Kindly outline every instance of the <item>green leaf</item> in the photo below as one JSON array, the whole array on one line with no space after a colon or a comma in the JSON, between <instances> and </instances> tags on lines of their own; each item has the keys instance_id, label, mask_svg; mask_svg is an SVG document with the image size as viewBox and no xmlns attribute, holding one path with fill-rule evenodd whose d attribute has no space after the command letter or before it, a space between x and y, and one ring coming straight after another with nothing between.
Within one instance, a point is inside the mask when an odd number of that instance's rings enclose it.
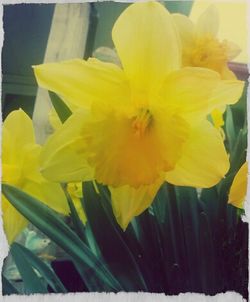
<instances>
[{"instance_id":1,"label":"green leaf","mask_svg":"<svg viewBox=\"0 0 250 302\"><path fill-rule=\"evenodd\" d=\"M18 290L14 287L8 279L3 275L2 276L2 289L3 295L19 294Z\"/></svg>"},{"instance_id":2,"label":"green leaf","mask_svg":"<svg viewBox=\"0 0 250 302\"><path fill-rule=\"evenodd\" d=\"M67 291L63 285L60 280L54 272L47 264L42 261L33 253L29 250L23 246L19 244L14 242L13 244L12 242L11 250L13 251L28 262L31 266L37 270L40 274L47 282L55 292L62 293L66 293Z\"/></svg>"},{"instance_id":3,"label":"green leaf","mask_svg":"<svg viewBox=\"0 0 250 302\"><path fill-rule=\"evenodd\" d=\"M58 95L53 92L49 91L49 95L54 108L55 109L58 116L61 122L63 123L69 118L72 113L68 106L63 101Z\"/></svg>"},{"instance_id":4,"label":"green leaf","mask_svg":"<svg viewBox=\"0 0 250 302\"><path fill-rule=\"evenodd\" d=\"M228 139L229 147L229 151L232 151L233 147L235 143L236 136L234 124L233 118L232 111L230 107L231 106L227 106L226 114L225 127L226 131L226 135Z\"/></svg>"},{"instance_id":5,"label":"green leaf","mask_svg":"<svg viewBox=\"0 0 250 302\"><path fill-rule=\"evenodd\" d=\"M212 236L212 234L207 215L203 212L201 212L199 218L200 222L199 231L199 250L200 270L201 274L200 276L204 293L209 294L216 286L216 277L215 270L216 272L215 261L215 253L214 242Z\"/></svg>"},{"instance_id":6,"label":"green leaf","mask_svg":"<svg viewBox=\"0 0 250 302\"><path fill-rule=\"evenodd\" d=\"M241 129L237 135L237 137L232 151L230 155L230 169L229 173L236 172L238 171L241 166L246 160L247 139L247 127Z\"/></svg>"},{"instance_id":7,"label":"green leaf","mask_svg":"<svg viewBox=\"0 0 250 302\"><path fill-rule=\"evenodd\" d=\"M116 280L103 264L80 239L63 221L56 213L47 206L33 197L10 185L2 184L2 191L5 196L17 210L41 231L68 253L73 258L74 262L78 264L77 269L82 272L81 276L83 277L86 284L91 290L121 290L122 288ZM90 288L94 285L93 277L95 281L100 280L95 284L99 284L100 288Z\"/></svg>"},{"instance_id":8,"label":"green leaf","mask_svg":"<svg viewBox=\"0 0 250 302\"><path fill-rule=\"evenodd\" d=\"M93 253L98 257L102 256L101 255L101 253L95 239L91 229L88 222L86 224L85 231L86 239L88 243L88 245Z\"/></svg>"},{"instance_id":9,"label":"green leaf","mask_svg":"<svg viewBox=\"0 0 250 302\"><path fill-rule=\"evenodd\" d=\"M190 272L190 276L187 280L188 285L189 284L191 291L194 291L198 284L200 284L199 267L197 264L197 260L199 257L199 236L198 232L199 228L199 202L196 189L189 187L177 187L176 185L175 189L180 218L181 220L181 228L183 233L184 243L184 251L182 256L185 260L185 265Z\"/></svg>"},{"instance_id":10,"label":"green leaf","mask_svg":"<svg viewBox=\"0 0 250 302\"><path fill-rule=\"evenodd\" d=\"M167 212L166 210L167 206L166 201L165 194L163 186L162 186L158 192L156 196L152 205L154 214L156 217L158 221L158 223L164 223L166 218L166 214Z\"/></svg>"},{"instance_id":11,"label":"green leaf","mask_svg":"<svg viewBox=\"0 0 250 302\"><path fill-rule=\"evenodd\" d=\"M84 226L78 214L74 204L69 193L64 185L62 185L62 188L65 194L70 210L70 214L75 230L77 233L80 239L81 239L84 241L86 238L85 233Z\"/></svg>"},{"instance_id":12,"label":"green leaf","mask_svg":"<svg viewBox=\"0 0 250 302\"><path fill-rule=\"evenodd\" d=\"M22 256L24 255L20 252L20 251L16 246L14 243L11 247L10 251L13 258L20 274L24 283L25 291L27 294L36 293L48 293L48 291L45 283L43 279L39 277L37 273L34 270L31 264L27 258Z\"/></svg>"},{"instance_id":13,"label":"green leaf","mask_svg":"<svg viewBox=\"0 0 250 302\"><path fill-rule=\"evenodd\" d=\"M108 193L102 185L98 185L98 190L102 192L106 197L97 193L92 182L85 182L83 185L83 204L85 212L87 216L88 222L101 252L110 269L122 285L125 290L129 291L147 290L143 277L137 264L129 248L123 239L122 232L115 220L110 204L107 203Z\"/></svg>"}]
</instances>

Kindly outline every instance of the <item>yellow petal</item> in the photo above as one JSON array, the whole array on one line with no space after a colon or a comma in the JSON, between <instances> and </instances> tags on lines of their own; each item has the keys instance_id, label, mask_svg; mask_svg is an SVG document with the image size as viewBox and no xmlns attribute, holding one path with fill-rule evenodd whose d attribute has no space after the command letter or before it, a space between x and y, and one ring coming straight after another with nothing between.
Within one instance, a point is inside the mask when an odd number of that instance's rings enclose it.
<instances>
[{"instance_id":1,"label":"yellow petal","mask_svg":"<svg viewBox=\"0 0 250 302\"><path fill-rule=\"evenodd\" d=\"M239 46L233 42L229 41L225 42L227 43L227 48L228 46L227 52L228 58L230 61L236 57L241 53L241 50Z\"/></svg>"},{"instance_id":2,"label":"yellow petal","mask_svg":"<svg viewBox=\"0 0 250 302\"><path fill-rule=\"evenodd\" d=\"M244 208L243 204L246 197L247 189L248 168L248 164L246 161L241 167L237 173L233 181L229 194L229 199L228 203L229 203L238 208L242 209Z\"/></svg>"},{"instance_id":3,"label":"yellow petal","mask_svg":"<svg viewBox=\"0 0 250 302\"><path fill-rule=\"evenodd\" d=\"M9 183L16 184L19 180L21 176L22 170L21 172L21 167L14 165L2 163L2 182L5 183Z\"/></svg>"},{"instance_id":4,"label":"yellow petal","mask_svg":"<svg viewBox=\"0 0 250 302\"><path fill-rule=\"evenodd\" d=\"M93 180L93 172L86 160L84 153L85 144L82 135L82 128L88 116L88 112L85 110L79 110L72 115L53 135L51 135L43 147L41 154L41 171L45 178L53 181L64 182L75 182L85 180Z\"/></svg>"},{"instance_id":5,"label":"yellow petal","mask_svg":"<svg viewBox=\"0 0 250 302\"><path fill-rule=\"evenodd\" d=\"M87 220L87 218L81 203L81 200L80 199L76 197L72 197L72 200L76 209L77 213L78 214L80 219L84 225L86 224Z\"/></svg>"},{"instance_id":6,"label":"yellow petal","mask_svg":"<svg viewBox=\"0 0 250 302\"><path fill-rule=\"evenodd\" d=\"M33 173L38 174L38 164L39 146L35 144L35 140L32 122L28 115L21 110L17 110L10 113L6 119L3 126L3 143L2 154L3 174L2 181L14 185L19 186L25 177L33 178Z\"/></svg>"},{"instance_id":7,"label":"yellow petal","mask_svg":"<svg viewBox=\"0 0 250 302\"><path fill-rule=\"evenodd\" d=\"M195 34L195 27L191 20L186 16L182 14L172 14L173 19L178 29L179 34L181 38L183 52L185 49L187 47L192 47L194 42Z\"/></svg>"},{"instance_id":8,"label":"yellow petal","mask_svg":"<svg viewBox=\"0 0 250 302\"><path fill-rule=\"evenodd\" d=\"M128 7L120 16L117 20L113 28L112 35L115 46L122 63L124 70L131 82L131 86L139 90L151 89L161 81L164 76L171 71L180 68L181 60L180 46L173 21L167 10L160 4L153 1L147 2L135 3Z\"/></svg>"},{"instance_id":9,"label":"yellow petal","mask_svg":"<svg viewBox=\"0 0 250 302\"><path fill-rule=\"evenodd\" d=\"M18 143L24 145L30 143L35 143L35 139L32 121L28 115L21 109L17 110L15 110L10 113L7 117L4 122L3 129L7 129L12 135L13 137L14 135L13 140L15 139L17 144ZM19 139L22 138L22 140Z\"/></svg>"},{"instance_id":10,"label":"yellow petal","mask_svg":"<svg viewBox=\"0 0 250 302\"><path fill-rule=\"evenodd\" d=\"M218 109L214 109L211 113L211 115L215 128L219 129L220 128L224 125L223 114L225 112Z\"/></svg>"},{"instance_id":11,"label":"yellow petal","mask_svg":"<svg viewBox=\"0 0 250 302\"><path fill-rule=\"evenodd\" d=\"M201 15L198 20L196 26L197 34L200 35L204 35L209 34L215 37L217 34L219 27L219 16L218 11L214 5L210 5Z\"/></svg>"},{"instance_id":12,"label":"yellow petal","mask_svg":"<svg viewBox=\"0 0 250 302\"><path fill-rule=\"evenodd\" d=\"M33 127L31 119L29 117L23 110L19 109L11 112L4 121L2 133L3 142L3 147L2 162L7 164L12 165L20 166L23 160L24 152L23 147L28 144L35 144L35 139Z\"/></svg>"},{"instance_id":13,"label":"yellow petal","mask_svg":"<svg viewBox=\"0 0 250 302\"><path fill-rule=\"evenodd\" d=\"M218 183L222 179L229 169L229 161L220 132L213 127L208 121L203 121L198 127L194 128L190 135L189 139L183 147L182 151L183 155L177 163L175 169L166 173L166 181L175 185L205 188L210 187Z\"/></svg>"},{"instance_id":14,"label":"yellow petal","mask_svg":"<svg viewBox=\"0 0 250 302\"><path fill-rule=\"evenodd\" d=\"M27 226L28 222L8 201L5 197L5 196L2 195L2 201L1 199L2 205L3 221L3 225L6 236L9 244L11 244L23 229Z\"/></svg>"},{"instance_id":15,"label":"yellow petal","mask_svg":"<svg viewBox=\"0 0 250 302\"><path fill-rule=\"evenodd\" d=\"M136 189L131 187L127 185L115 188L111 187L109 188L111 192L112 204L113 211L117 221L123 230L125 230L130 222L134 217L139 215L150 206L159 188L163 181L158 181L150 185L145 185L140 187Z\"/></svg>"},{"instance_id":16,"label":"yellow petal","mask_svg":"<svg viewBox=\"0 0 250 302\"><path fill-rule=\"evenodd\" d=\"M220 75L221 73L221 78L224 80L233 80L237 79L236 75L228 68L227 63L221 70Z\"/></svg>"},{"instance_id":17,"label":"yellow petal","mask_svg":"<svg viewBox=\"0 0 250 302\"><path fill-rule=\"evenodd\" d=\"M87 61L78 59L55 63L50 63L34 66L34 70L38 85L48 90L50 90L56 93L62 97L67 101L79 107L84 107L88 106L94 102L115 102L127 100L129 91L128 90L127 81L122 70L116 65L109 63L104 63L96 59L91 59Z\"/></svg>"},{"instance_id":18,"label":"yellow petal","mask_svg":"<svg viewBox=\"0 0 250 302\"><path fill-rule=\"evenodd\" d=\"M60 213L66 215L69 213L69 209L67 201L64 193L60 185L56 183L48 182L44 180L42 181L44 182L38 183L30 181L26 183L23 187L23 191L38 199L42 202L47 205L51 208Z\"/></svg>"},{"instance_id":19,"label":"yellow petal","mask_svg":"<svg viewBox=\"0 0 250 302\"><path fill-rule=\"evenodd\" d=\"M178 114L182 115L191 122L202 119L213 111L214 109L227 104L233 104L238 101L242 93L244 85L243 81L234 80L222 81L218 73L208 69L195 67L186 67L169 75L166 79L160 92L161 98L170 106L174 108L178 111Z\"/></svg>"}]
</instances>

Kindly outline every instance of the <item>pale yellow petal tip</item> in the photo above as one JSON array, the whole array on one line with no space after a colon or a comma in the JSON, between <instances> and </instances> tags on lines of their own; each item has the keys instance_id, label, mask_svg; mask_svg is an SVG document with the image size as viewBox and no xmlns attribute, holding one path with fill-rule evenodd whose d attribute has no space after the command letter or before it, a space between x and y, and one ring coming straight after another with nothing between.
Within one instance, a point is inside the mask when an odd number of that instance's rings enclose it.
<instances>
[{"instance_id":1,"label":"pale yellow petal tip","mask_svg":"<svg viewBox=\"0 0 250 302\"><path fill-rule=\"evenodd\" d=\"M122 229L124 233L125 232L128 226L130 221L125 221L117 219L117 222Z\"/></svg>"},{"instance_id":2,"label":"pale yellow petal tip","mask_svg":"<svg viewBox=\"0 0 250 302\"><path fill-rule=\"evenodd\" d=\"M208 24L209 24L215 21L219 22L219 12L217 6L213 3L206 8L200 16L200 22L201 20L203 21ZM218 28L217 29L218 31Z\"/></svg>"},{"instance_id":3,"label":"pale yellow petal tip","mask_svg":"<svg viewBox=\"0 0 250 302\"><path fill-rule=\"evenodd\" d=\"M246 197L247 189L248 164L246 161L241 167L237 173L233 181L232 185L230 189L228 203L238 208L243 209L244 207L244 202Z\"/></svg>"},{"instance_id":4,"label":"pale yellow petal tip","mask_svg":"<svg viewBox=\"0 0 250 302\"><path fill-rule=\"evenodd\" d=\"M33 65L31 66L36 77L36 73L44 67L44 65L48 65L46 64L40 64L36 65Z\"/></svg>"},{"instance_id":5,"label":"pale yellow petal tip","mask_svg":"<svg viewBox=\"0 0 250 302\"><path fill-rule=\"evenodd\" d=\"M16 118L18 116L23 118L28 119L30 120L29 116L27 114L22 108L18 108L18 109L11 111L8 115L6 119L12 118Z\"/></svg>"},{"instance_id":6,"label":"pale yellow petal tip","mask_svg":"<svg viewBox=\"0 0 250 302\"><path fill-rule=\"evenodd\" d=\"M120 22L118 21L123 18L125 16L129 15L130 13L134 14L135 12L138 16L138 18L144 14L145 12L144 10L152 11L152 9L155 9L159 11L163 11L165 13L170 15L169 12L166 7L162 4L156 1L136 1L123 11L116 21L112 29L112 38L113 36L113 35L116 30L116 24Z\"/></svg>"}]
</instances>

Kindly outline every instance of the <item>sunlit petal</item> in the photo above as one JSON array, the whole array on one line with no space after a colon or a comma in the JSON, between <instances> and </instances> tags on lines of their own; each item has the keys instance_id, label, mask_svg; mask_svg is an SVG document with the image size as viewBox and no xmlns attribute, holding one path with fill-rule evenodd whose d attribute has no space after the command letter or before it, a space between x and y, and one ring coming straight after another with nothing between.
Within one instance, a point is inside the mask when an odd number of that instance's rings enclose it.
<instances>
[{"instance_id":1,"label":"sunlit petal","mask_svg":"<svg viewBox=\"0 0 250 302\"><path fill-rule=\"evenodd\" d=\"M142 186L136 189L129 186L123 186L116 188L110 187L112 202L113 211L117 221L120 226L124 231L126 229L130 221L136 216L140 215L143 211L147 209L152 202L162 182L158 180L158 181L150 185Z\"/></svg>"},{"instance_id":2,"label":"sunlit petal","mask_svg":"<svg viewBox=\"0 0 250 302\"><path fill-rule=\"evenodd\" d=\"M195 27L191 20L186 16L181 14L176 13L171 15L172 16L174 21L177 26L179 34L180 34L182 45L182 50L185 51L185 48L188 47L188 48L193 46L194 41L195 37Z\"/></svg>"},{"instance_id":3,"label":"sunlit petal","mask_svg":"<svg viewBox=\"0 0 250 302\"><path fill-rule=\"evenodd\" d=\"M242 93L244 85L243 81L234 80L222 81L220 78L219 74L211 70L203 68L193 68L187 67L173 73L167 77L160 92L161 96L166 103L173 108L190 121L194 121L204 117L211 113L213 109L229 104L233 104L238 101Z\"/></svg>"},{"instance_id":4,"label":"sunlit petal","mask_svg":"<svg viewBox=\"0 0 250 302\"><path fill-rule=\"evenodd\" d=\"M91 59L87 61L78 59L66 61L56 63L50 63L34 66L34 70L39 86L52 91L63 97L67 101L79 107L84 107L88 106L94 102L100 102L102 103L106 101L112 102L120 102L128 100L128 84L123 72L118 66L110 63L105 63L95 59Z\"/></svg>"},{"instance_id":5,"label":"sunlit petal","mask_svg":"<svg viewBox=\"0 0 250 302\"><path fill-rule=\"evenodd\" d=\"M41 170L43 175L49 180L63 182L69 182L85 180L93 180L93 172L86 160L84 153L84 148L87 146L82 137L82 128L88 115L88 111L84 110L80 110L75 113L50 137L43 147L41 155Z\"/></svg>"},{"instance_id":6,"label":"sunlit petal","mask_svg":"<svg viewBox=\"0 0 250 302\"><path fill-rule=\"evenodd\" d=\"M218 11L215 6L216 5L210 5L201 15L198 20L196 26L197 34L201 35L210 34L213 36L216 36L219 28L219 16Z\"/></svg>"},{"instance_id":7,"label":"sunlit petal","mask_svg":"<svg viewBox=\"0 0 250 302\"><path fill-rule=\"evenodd\" d=\"M177 163L175 169L166 173L166 181L175 185L199 187L203 188L210 187L218 183L226 174L229 168L229 159L224 146L220 132L216 129L207 121L203 121L198 127L194 128L190 135L189 139L184 146L181 159Z\"/></svg>"},{"instance_id":8,"label":"sunlit petal","mask_svg":"<svg viewBox=\"0 0 250 302\"><path fill-rule=\"evenodd\" d=\"M2 193L1 200L2 204L3 222L4 230L9 244L11 244L15 239L20 232L27 226L28 222L8 201Z\"/></svg>"},{"instance_id":9,"label":"sunlit petal","mask_svg":"<svg viewBox=\"0 0 250 302\"><path fill-rule=\"evenodd\" d=\"M246 161L241 167L237 173L233 181L229 194L229 200L228 202L238 208L243 209L244 207L244 203L246 196L247 190L248 170L248 164Z\"/></svg>"},{"instance_id":10,"label":"sunlit petal","mask_svg":"<svg viewBox=\"0 0 250 302\"><path fill-rule=\"evenodd\" d=\"M127 8L120 16L117 20L113 28L112 35L115 46L122 63L124 70L131 82L132 87L140 91L150 90L161 81L164 76L171 71L180 68L181 60L180 46L173 21L167 10L161 4L151 1L149 2L135 3Z\"/></svg>"}]
</instances>

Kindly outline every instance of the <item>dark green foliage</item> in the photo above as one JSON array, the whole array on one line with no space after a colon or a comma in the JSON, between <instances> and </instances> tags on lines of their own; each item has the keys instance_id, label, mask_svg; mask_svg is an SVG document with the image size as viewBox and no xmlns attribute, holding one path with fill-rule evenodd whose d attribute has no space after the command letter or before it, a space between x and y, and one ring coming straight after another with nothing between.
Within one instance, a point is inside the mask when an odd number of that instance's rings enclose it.
<instances>
[{"instance_id":1,"label":"dark green foliage","mask_svg":"<svg viewBox=\"0 0 250 302\"><path fill-rule=\"evenodd\" d=\"M17 210L39 229L62 248L72 257L81 275L86 280L84 280L90 290L98 291L107 289L112 290L120 289L119 285L106 268L104 264L100 261L84 243L54 212L54 211L36 199L16 188L8 185L2 185L2 192ZM97 288L94 287L96 284Z\"/></svg>"},{"instance_id":2,"label":"dark green foliage","mask_svg":"<svg viewBox=\"0 0 250 302\"><path fill-rule=\"evenodd\" d=\"M18 294L19 292L17 290L11 283L3 274L2 277L2 289L3 295L5 295Z\"/></svg>"},{"instance_id":3,"label":"dark green foliage","mask_svg":"<svg viewBox=\"0 0 250 302\"><path fill-rule=\"evenodd\" d=\"M36 256L36 255L29 250L23 246L17 243L13 243L11 246L11 253L22 277L25 281L27 275L27 280L32 277L29 273L33 274L30 269L32 266L33 272L35 268L36 270L41 277L39 279L43 278L46 283L46 289L48 285L52 288L54 292L63 293L67 292L60 280L50 267ZM43 285L40 280L37 280L38 286L42 285L42 289L44 289L44 283ZM23 269L24 268L29 269L28 275ZM33 285L29 284L29 285L33 291ZM35 279L37 279L37 274L35 274Z\"/></svg>"}]
</instances>

